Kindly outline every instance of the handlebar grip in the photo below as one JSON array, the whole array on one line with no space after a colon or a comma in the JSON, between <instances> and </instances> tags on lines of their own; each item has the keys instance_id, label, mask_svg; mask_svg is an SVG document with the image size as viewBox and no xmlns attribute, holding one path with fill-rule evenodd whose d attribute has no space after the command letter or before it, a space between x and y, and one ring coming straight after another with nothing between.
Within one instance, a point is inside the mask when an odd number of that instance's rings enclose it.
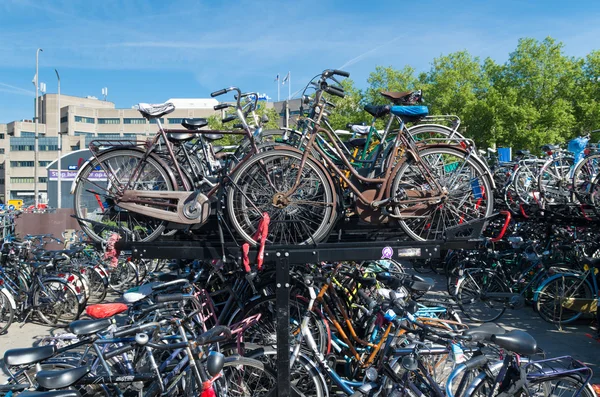
<instances>
[{"instance_id":1,"label":"handlebar grip","mask_svg":"<svg viewBox=\"0 0 600 397\"><path fill-rule=\"evenodd\" d=\"M118 356L129 351L133 350L136 346L132 344L133 345L129 345L123 346L114 350L108 351L108 352L104 354L104 359L107 360L114 357Z\"/></svg>"},{"instance_id":2,"label":"handlebar grip","mask_svg":"<svg viewBox=\"0 0 600 397\"><path fill-rule=\"evenodd\" d=\"M229 107L230 105L226 103L221 103L219 104L214 106L213 108L215 111L218 110L224 109Z\"/></svg>"},{"instance_id":3,"label":"handlebar grip","mask_svg":"<svg viewBox=\"0 0 600 397\"><path fill-rule=\"evenodd\" d=\"M226 93L227 93L227 89L222 89L211 93L211 97L214 97L222 95Z\"/></svg>"},{"instance_id":4,"label":"handlebar grip","mask_svg":"<svg viewBox=\"0 0 600 397\"><path fill-rule=\"evenodd\" d=\"M488 359L485 355L480 355L474 357L470 359L466 362L464 364L468 371L476 368L479 368L486 364L489 360Z\"/></svg>"},{"instance_id":5,"label":"handlebar grip","mask_svg":"<svg viewBox=\"0 0 600 397\"><path fill-rule=\"evenodd\" d=\"M171 302L182 301L190 297L180 293L174 293L176 294L172 294L158 295L156 298L156 302L159 303Z\"/></svg>"},{"instance_id":6,"label":"handlebar grip","mask_svg":"<svg viewBox=\"0 0 600 397\"><path fill-rule=\"evenodd\" d=\"M196 341L200 345L204 345L211 344L227 340L231 338L231 331L228 327L224 326L216 326L204 333L199 336Z\"/></svg>"},{"instance_id":7,"label":"handlebar grip","mask_svg":"<svg viewBox=\"0 0 600 397\"><path fill-rule=\"evenodd\" d=\"M133 327L121 330L114 332L113 337L115 338L119 338L130 335L135 334L141 330L141 326L135 326Z\"/></svg>"},{"instance_id":8,"label":"handlebar grip","mask_svg":"<svg viewBox=\"0 0 600 397\"><path fill-rule=\"evenodd\" d=\"M233 126L234 129L242 129L244 128L243 124L239 123L235 124Z\"/></svg>"},{"instance_id":9,"label":"handlebar grip","mask_svg":"<svg viewBox=\"0 0 600 397\"><path fill-rule=\"evenodd\" d=\"M361 299L368 305L369 309L371 309L375 307L376 303L373 299L366 294L363 290L358 290L358 294Z\"/></svg>"},{"instance_id":10,"label":"handlebar grip","mask_svg":"<svg viewBox=\"0 0 600 397\"><path fill-rule=\"evenodd\" d=\"M233 115L229 115L231 116L228 116L222 119L222 123L227 123L232 121L238 118L236 117L238 116Z\"/></svg>"},{"instance_id":11,"label":"handlebar grip","mask_svg":"<svg viewBox=\"0 0 600 397\"><path fill-rule=\"evenodd\" d=\"M324 89L326 93L337 96L344 99L345 95L344 91L336 87L328 86Z\"/></svg>"},{"instance_id":12,"label":"handlebar grip","mask_svg":"<svg viewBox=\"0 0 600 397\"><path fill-rule=\"evenodd\" d=\"M344 71L335 69L331 72L335 75L336 75L344 77L348 77L350 76L349 72Z\"/></svg>"}]
</instances>

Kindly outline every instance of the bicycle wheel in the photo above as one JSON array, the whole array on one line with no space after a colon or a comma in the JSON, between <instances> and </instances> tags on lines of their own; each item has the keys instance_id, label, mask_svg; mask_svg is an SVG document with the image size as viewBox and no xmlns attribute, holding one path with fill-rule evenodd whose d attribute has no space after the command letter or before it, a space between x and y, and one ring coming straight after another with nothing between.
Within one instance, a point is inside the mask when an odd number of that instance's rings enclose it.
<instances>
[{"instance_id":1,"label":"bicycle wheel","mask_svg":"<svg viewBox=\"0 0 600 397\"><path fill-rule=\"evenodd\" d=\"M234 314L228 325L234 324L240 322L249 317L260 314L260 318L258 322L244 330L243 339L245 343L250 343L259 346L269 346L276 345L277 341L277 305L276 296L264 296L246 304L244 309ZM295 337L300 331L300 326L303 316L308 309L307 302L298 297L290 299L290 326L289 328L291 345L295 345ZM328 349L329 335L321 317L316 311L311 312L311 320L309 326L314 339L321 353L326 354Z\"/></svg>"},{"instance_id":2,"label":"bicycle wheel","mask_svg":"<svg viewBox=\"0 0 600 397\"><path fill-rule=\"evenodd\" d=\"M595 177L600 174L600 154L595 154L585 158L577 164L573 172L572 187L573 195L572 200L585 204L589 203L590 199L590 190Z\"/></svg>"},{"instance_id":3,"label":"bicycle wheel","mask_svg":"<svg viewBox=\"0 0 600 397\"><path fill-rule=\"evenodd\" d=\"M76 291L74 290L73 286L62 280L56 279L41 280L41 285L36 285L33 295L33 306L41 320L50 325L55 325L59 323L68 323L77 320L81 311L81 308Z\"/></svg>"},{"instance_id":4,"label":"bicycle wheel","mask_svg":"<svg viewBox=\"0 0 600 397\"><path fill-rule=\"evenodd\" d=\"M256 155L242 164L232 177L227 194L227 210L231 223L242 238L252 244L257 244L253 237L264 212L269 213L270 221L267 239L274 244L307 244L319 242L326 238L335 221L336 197L331 180L313 160L308 158L301 168L302 153L284 150L271 150ZM293 186L299 172L301 172L299 185L288 197L284 196Z\"/></svg>"},{"instance_id":5,"label":"bicycle wheel","mask_svg":"<svg viewBox=\"0 0 600 397\"><path fill-rule=\"evenodd\" d=\"M223 376L218 379L219 384L219 388L225 392L223 395L230 396L269 396L276 395L277 385L277 378L276 374L268 368L260 361L251 358L243 357L227 357L223 369Z\"/></svg>"},{"instance_id":6,"label":"bicycle wheel","mask_svg":"<svg viewBox=\"0 0 600 397\"><path fill-rule=\"evenodd\" d=\"M12 323L14 316L14 310L8 297L4 293L0 292L0 335L4 335Z\"/></svg>"},{"instance_id":7,"label":"bicycle wheel","mask_svg":"<svg viewBox=\"0 0 600 397\"><path fill-rule=\"evenodd\" d=\"M424 177L424 169L416 160L407 160L399 169L392 182L391 194L401 200L408 199L423 198L423 202L416 205L395 206L394 211L395 215L399 217L403 216L403 211L411 213L399 221L402 228L412 239L421 241L443 239L446 229L463 223L491 216L493 209L493 193L490 181L490 176L477 162L466 156L464 152L450 148L427 148L418 152L424 164L447 194L440 201L433 204L427 204L427 197L431 197L433 188Z\"/></svg>"},{"instance_id":8,"label":"bicycle wheel","mask_svg":"<svg viewBox=\"0 0 600 397\"><path fill-rule=\"evenodd\" d=\"M129 239L135 241L151 241L161 235L165 228L167 222L124 210L116 204L116 198L119 191L129 184L129 189L136 190L169 191L174 188L168 172L158 161L151 157L144 158L144 153L129 149L121 149L102 154L97 158L93 158L81 171L77 179L74 194L74 209L80 225L84 232L93 240L99 242L106 240L114 231L127 234ZM139 173L134 176L133 172L140 165ZM135 181L130 180L135 176Z\"/></svg>"},{"instance_id":9,"label":"bicycle wheel","mask_svg":"<svg viewBox=\"0 0 600 397\"><path fill-rule=\"evenodd\" d=\"M108 283L110 288L117 293L121 293L133 286L137 285L137 272L135 268L131 262L127 261L120 260L116 268L108 268Z\"/></svg>"},{"instance_id":10,"label":"bicycle wheel","mask_svg":"<svg viewBox=\"0 0 600 397\"><path fill-rule=\"evenodd\" d=\"M475 270L465 270L463 278L460 282L456 290L456 297L459 307L466 316L473 321L482 322L489 322L494 321L501 317L506 309L507 298L500 298L496 299L487 297L486 294L495 292L506 293L511 292L505 282L498 277L495 272L485 269L477 269Z\"/></svg>"},{"instance_id":11,"label":"bicycle wheel","mask_svg":"<svg viewBox=\"0 0 600 397\"><path fill-rule=\"evenodd\" d=\"M542 164L535 162L528 162L527 164L520 165L514 174L512 182L512 188L522 202L526 204L533 204L539 201L539 191L538 182L539 168L541 168Z\"/></svg>"},{"instance_id":12,"label":"bicycle wheel","mask_svg":"<svg viewBox=\"0 0 600 397\"><path fill-rule=\"evenodd\" d=\"M96 271L94 270L93 266L89 266L85 268L90 284L90 297L89 302L93 304L97 303L101 303L106 297L108 289L108 281L103 277Z\"/></svg>"},{"instance_id":13,"label":"bicycle wheel","mask_svg":"<svg viewBox=\"0 0 600 397\"><path fill-rule=\"evenodd\" d=\"M327 385L324 374L320 371L316 364L308 357L301 352L290 369L290 387L292 391L292 395L305 396L314 396L319 397L326 396ZM256 349L248 352L246 356L260 361L268 368L277 370L277 350L271 347L265 347Z\"/></svg>"},{"instance_id":14,"label":"bicycle wheel","mask_svg":"<svg viewBox=\"0 0 600 397\"><path fill-rule=\"evenodd\" d=\"M565 204L571 202L572 194L571 188L572 186L572 176L571 172L574 166L574 158L569 156L562 156L545 163L540 171L537 184L539 188L540 196L543 200L543 203L552 204Z\"/></svg>"},{"instance_id":15,"label":"bicycle wheel","mask_svg":"<svg viewBox=\"0 0 600 397\"><path fill-rule=\"evenodd\" d=\"M566 299L585 299L589 300L593 299L592 289L586 280L582 277L571 275L564 275L546 281L540 286L534 297L535 307L540 316L546 321L553 323L569 323L579 318L583 314L562 305Z\"/></svg>"},{"instance_id":16,"label":"bicycle wheel","mask_svg":"<svg viewBox=\"0 0 600 397\"><path fill-rule=\"evenodd\" d=\"M534 381L528 382L526 388L528 393L527 396L536 397L544 397L548 396L557 397L572 397L576 396L581 397L596 397L596 394L589 383L586 384L580 377L566 375L561 377L548 380Z\"/></svg>"}]
</instances>

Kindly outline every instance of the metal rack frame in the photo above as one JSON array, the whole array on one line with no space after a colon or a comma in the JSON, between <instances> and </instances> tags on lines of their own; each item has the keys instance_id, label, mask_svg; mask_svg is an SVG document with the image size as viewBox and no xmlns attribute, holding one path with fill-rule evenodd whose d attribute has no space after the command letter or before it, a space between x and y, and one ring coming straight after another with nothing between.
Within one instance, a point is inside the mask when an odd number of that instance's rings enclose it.
<instances>
[{"instance_id":1,"label":"metal rack frame","mask_svg":"<svg viewBox=\"0 0 600 397\"><path fill-rule=\"evenodd\" d=\"M275 279L277 304L277 369L278 397L287 397L292 395L290 384L289 306L290 280L289 268L291 264L317 263L323 261L360 261L381 259L385 250L385 256L395 259L433 259L440 258L442 252L449 249L476 249L482 240L478 238L460 237L453 236L453 240L427 241L384 241L366 242L358 244L354 242L326 243L315 246L284 246L266 245L264 253L264 267L275 267L276 271ZM183 241L156 241L149 243L124 242L117 244L117 249L124 251L131 251L132 256L136 258L169 259L191 259L206 260L219 259L225 256L241 262L242 256L241 248L236 244L223 245L211 242ZM257 248L251 248L249 258L256 258Z\"/></svg>"}]
</instances>

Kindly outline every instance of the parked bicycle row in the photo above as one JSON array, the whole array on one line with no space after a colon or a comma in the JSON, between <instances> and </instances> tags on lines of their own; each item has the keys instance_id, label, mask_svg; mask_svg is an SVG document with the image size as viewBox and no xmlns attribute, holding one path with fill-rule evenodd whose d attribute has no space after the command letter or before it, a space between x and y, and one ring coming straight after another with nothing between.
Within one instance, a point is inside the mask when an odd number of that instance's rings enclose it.
<instances>
[{"instance_id":1,"label":"parked bicycle row","mask_svg":"<svg viewBox=\"0 0 600 397\"><path fill-rule=\"evenodd\" d=\"M109 292L120 295L127 289L144 282L151 273L159 271L167 265L166 261L132 260L124 256L119 257L115 263L111 263L103 251L82 241L81 234L73 234L67 242L68 249L49 250L44 247L50 242L65 244L65 240L46 234L44 235L29 235L20 240L8 236L4 239L0 252L0 335L5 334L13 322L39 321L49 325L63 325L78 318L84 311L87 305L103 302Z\"/></svg>"},{"instance_id":2,"label":"parked bicycle row","mask_svg":"<svg viewBox=\"0 0 600 397\"><path fill-rule=\"evenodd\" d=\"M448 228L489 217L493 212L494 181L491 172L471 142L458 133L459 119L450 117L452 127L441 125L438 117L428 117L428 107L420 105L422 92L381 92L390 105L380 106L367 105L364 109L374 117L368 125L350 125L352 139L342 139L329 124L328 116L337 110L331 98L345 96L339 79L348 76L347 71L325 70L308 83L302 97L302 114L295 129L263 131L264 120L256 115L258 94L231 87L213 92L212 97L235 93L235 103L219 103L214 109L225 112L224 123L236 122L231 131L206 130L207 119L183 120L184 130L168 130L163 128L159 118L175 110L172 104L152 105L140 104L138 108L143 117L155 121L159 131L149 142L96 140L89 144L94 156L80 169L72 189L75 213L83 230L95 241L105 241L113 231L130 241L150 241L166 235L192 233L254 244L259 243L261 224L272 223L263 239L272 244L313 244L327 240L338 225L352 222L404 234L415 240L441 240ZM216 144L223 134L237 135L242 139L235 152L224 152ZM386 126L382 129L375 128L381 121ZM409 128L408 123L421 122Z\"/></svg>"},{"instance_id":3,"label":"parked bicycle row","mask_svg":"<svg viewBox=\"0 0 600 397\"><path fill-rule=\"evenodd\" d=\"M533 396L595 396L590 384L591 369L570 357L546 358L533 337L522 331L508 331L492 323L472 328L462 321L460 311L447 301L427 295L433 285L432 280L407 273L401 263L390 259L360 263L322 263L291 266L290 342L291 389L298 395L325 396L336 394L356 396L481 396L486 395L519 396L525 394ZM153 280L124 292L121 303L88 306L88 314L99 319L74 321L68 325L69 333L45 337L40 347L10 350L5 353L4 363L12 378L0 390L15 393L27 390L69 390L65 396L90 395L227 395L271 396L276 394L277 353L276 348L277 312L273 268L242 268L234 264L220 261L201 262L196 260L180 263L176 271L153 275Z\"/></svg>"},{"instance_id":4,"label":"parked bicycle row","mask_svg":"<svg viewBox=\"0 0 600 397\"><path fill-rule=\"evenodd\" d=\"M517 150L515 161L500 163L492 154L488 156L496 184L499 190L496 203L524 217L533 216L540 211L554 212L567 216L590 220L598 218L600 208L598 196L599 186L599 161L598 144L590 142L590 137L594 130L588 134L571 140L566 148L556 145L544 145L540 149L544 156L538 157L525 150Z\"/></svg>"}]
</instances>

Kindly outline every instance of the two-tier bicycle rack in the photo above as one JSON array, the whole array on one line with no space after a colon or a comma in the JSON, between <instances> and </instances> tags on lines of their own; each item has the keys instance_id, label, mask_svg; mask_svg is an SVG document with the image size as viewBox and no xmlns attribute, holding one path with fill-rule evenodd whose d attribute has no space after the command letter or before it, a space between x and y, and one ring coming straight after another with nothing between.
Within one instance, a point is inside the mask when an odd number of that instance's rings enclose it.
<instances>
[{"instance_id":1,"label":"two-tier bicycle rack","mask_svg":"<svg viewBox=\"0 0 600 397\"><path fill-rule=\"evenodd\" d=\"M290 283L290 264L317 263L327 261L356 261L377 260L383 257L399 260L416 259L439 259L442 252L451 249L476 249L482 241L480 237L486 221L477 221L459 226L447 231L445 240L425 241L400 241L400 239L383 241L321 243L313 245L265 245L263 267L275 267L276 271L275 275L277 323L277 371L278 397L291 397L290 376L289 305ZM235 258L241 267L242 255L241 246L235 243L222 243L210 241L159 241L146 243L132 242L117 242L117 248L123 251L130 251L133 258L162 259L217 260L223 258ZM252 259L257 257L257 248L251 248L248 257Z\"/></svg>"}]
</instances>

